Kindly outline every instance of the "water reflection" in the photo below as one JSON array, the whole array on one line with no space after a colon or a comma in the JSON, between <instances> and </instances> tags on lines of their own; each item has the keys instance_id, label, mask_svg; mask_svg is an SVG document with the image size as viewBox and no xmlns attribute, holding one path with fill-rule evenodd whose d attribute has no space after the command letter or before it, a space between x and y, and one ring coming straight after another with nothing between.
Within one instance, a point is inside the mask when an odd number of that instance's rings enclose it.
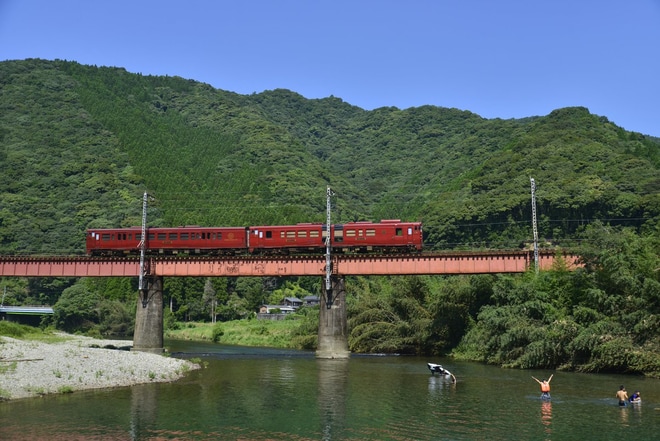
<instances>
[{"instance_id":1,"label":"water reflection","mask_svg":"<svg viewBox=\"0 0 660 441\"><path fill-rule=\"evenodd\" d=\"M131 388L131 410L130 433L131 439L135 440L140 439L142 434L156 428L158 411L158 388L148 385L139 385Z\"/></svg>"},{"instance_id":2,"label":"water reflection","mask_svg":"<svg viewBox=\"0 0 660 441\"><path fill-rule=\"evenodd\" d=\"M322 440L327 441L334 439L341 439L341 435L345 426L346 416L346 406L349 359L317 359L316 363L318 372L318 404L322 427Z\"/></svg>"},{"instance_id":3,"label":"water reflection","mask_svg":"<svg viewBox=\"0 0 660 441\"><path fill-rule=\"evenodd\" d=\"M552 404L550 400L542 400L541 409L541 421L544 426L545 433L549 436L552 432L551 424L552 416Z\"/></svg>"},{"instance_id":4,"label":"water reflection","mask_svg":"<svg viewBox=\"0 0 660 441\"><path fill-rule=\"evenodd\" d=\"M453 382L451 378L449 378L442 376L437 376L431 375L428 380L429 386L429 392L434 392L441 391L445 389L452 389L456 387L456 383Z\"/></svg>"},{"instance_id":5,"label":"water reflection","mask_svg":"<svg viewBox=\"0 0 660 441\"><path fill-rule=\"evenodd\" d=\"M620 413L621 423L625 426L627 427L629 422L629 415L628 411L627 406L619 406L620 408Z\"/></svg>"}]
</instances>

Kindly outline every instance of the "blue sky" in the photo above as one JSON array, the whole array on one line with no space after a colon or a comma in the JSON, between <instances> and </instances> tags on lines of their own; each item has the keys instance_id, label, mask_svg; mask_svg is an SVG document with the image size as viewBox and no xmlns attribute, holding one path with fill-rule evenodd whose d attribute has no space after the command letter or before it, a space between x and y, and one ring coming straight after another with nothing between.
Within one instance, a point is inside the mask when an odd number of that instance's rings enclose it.
<instances>
[{"instance_id":1,"label":"blue sky","mask_svg":"<svg viewBox=\"0 0 660 441\"><path fill-rule=\"evenodd\" d=\"M0 0L0 60L33 58L62 59L101 66L115 66L145 74L179 76L205 82L217 88L246 94L279 88L289 89L309 98L336 97L367 110L385 106L405 108L429 104L472 111L486 118L516 118L547 114L559 107L584 106L628 130L660 137L660 0L279 0L185 0Z\"/></svg>"}]
</instances>

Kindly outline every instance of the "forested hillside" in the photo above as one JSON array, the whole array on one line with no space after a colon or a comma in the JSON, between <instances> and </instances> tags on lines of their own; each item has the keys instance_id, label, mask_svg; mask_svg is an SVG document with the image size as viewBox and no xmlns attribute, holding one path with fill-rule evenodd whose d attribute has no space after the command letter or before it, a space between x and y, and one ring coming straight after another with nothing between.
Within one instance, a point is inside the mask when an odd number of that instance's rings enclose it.
<instances>
[{"instance_id":1,"label":"forested hillside","mask_svg":"<svg viewBox=\"0 0 660 441\"><path fill-rule=\"evenodd\" d=\"M307 99L287 89L240 96L187 78L132 74L121 68L88 66L66 61L25 60L0 63L0 254L83 254L85 228L140 225L143 191L152 195L148 217L150 226L201 225L253 225L275 223L324 222L326 185L335 190L333 221L400 219L424 221L426 249L521 248L532 240L530 177L535 179L541 247L578 247L589 260L585 271L547 275L532 280L505 277L433 278L352 281L362 297L350 304L351 350L438 353L456 348L463 357L525 367L561 365L576 369L660 372L658 322L660 298L657 246L660 215L660 139L625 130L582 107L558 109L548 115L509 120L485 119L468 111L430 106L406 109L389 107L366 111L337 98ZM165 282L174 320L204 319L210 296L220 301L222 320L240 318L269 298L288 292L315 292L315 281L203 280L179 279ZM135 287L131 280L82 281L69 288L73 280L33 281L16 287L15 299L77 308L76 299L95 299L93 316L59 324L71 327L107 320L106 333L126 329ZM609 360L602 366L591 360L599 344L587 335L622 337L615 347L644 353L644 367ZM626 261L607 260L610 255L625 256Z\"/></svg>"},{"instance_id":2,"label":"forested hillside","mask_svg":"<svg viewBox=\"0 0 660 441\"><path fill-rule=\"evenodd\" d=\"M2 215L0 226L0 250L4 253L69 253L82 251L82 232L86 227L139 225L142 191L149 191L156 199L150 217L151 225L239 225L323 221L326 184L335 189L336 220L395 218L424 221L429 248L518 247L530 238L530 176L536 179L541 238L560 241L594 219L638 225L660 213L659 140L626 131L583 108L558 109L547 116L516 120L487 120L469 112L429 106L409 109L383 108L367 112L335 98L309 100L284 89L242 96L184 78L143 76L117 68L85 66L73 62L28 60L0 62L1 94L0 135Z\"/></svg>"}]
</instances>

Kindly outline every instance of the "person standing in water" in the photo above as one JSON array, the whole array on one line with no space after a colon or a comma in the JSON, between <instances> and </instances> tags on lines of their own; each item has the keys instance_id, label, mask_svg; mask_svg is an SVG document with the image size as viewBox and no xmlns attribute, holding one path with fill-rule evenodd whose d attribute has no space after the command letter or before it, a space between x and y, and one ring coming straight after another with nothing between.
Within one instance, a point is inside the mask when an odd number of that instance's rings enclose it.
<instances>
[{"instance_id":1,"label":"person standing in water","mask_svg":"<svg viewBox=\"0 0 660 441\"><path fill-rule=\"evenodd\" d=\"M549 399L551 398L550 393L550 382L553 377L554 373L553 375L552 373L548 380L542 379L544 380L539 380L533 376L531 377L539 384L541 388L541 399Z\"/></svg>"},{"instance_id":2,"label":"person standing in water","mask_svg":"<svg viewBox=\"0 0 660 441\"><path fill-rule=\"evenodd\" d=\"M619 391L617 391L616 396L617 397L619 402L619 406L626 406L628 398L628 396L624 386L622 385L621 384Z\"/></svg>"}]
</instances>

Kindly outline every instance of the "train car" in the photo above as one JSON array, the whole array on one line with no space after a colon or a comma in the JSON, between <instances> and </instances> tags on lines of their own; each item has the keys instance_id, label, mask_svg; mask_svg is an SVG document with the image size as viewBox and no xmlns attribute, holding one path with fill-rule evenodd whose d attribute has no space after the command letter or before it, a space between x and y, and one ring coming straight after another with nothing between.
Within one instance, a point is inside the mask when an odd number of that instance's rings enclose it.
<instances>
[{"instance_id":1,"label":"train car","mask_svg":"<svg viewBox=\"0 0 660 441\"><path fill-rule=\"evenodd\" d=\"M405 222L397 220L383 220L379 223L367 222L354 222L341 225L335 225L333 248L340 249L346 252L370 252L374 251L387 252L421 251L423 242L422 222ZM341 231L337 230L341 227Z\"/></svg>"},{"instance_id":2,"label":"train car","mask_svg":"<svg viewBox=\"0 0 660 441\"><path fill-rule=\"evenodd\" d=\"M132 227L130 228L102 229L88 229L86 236L86 250L88 255L112 255L129 254L132 252L139 252L139 248L141 232L141 227Z\"/></svg>"},{"instance_id":3,"label":"train car","mask_svg":"<svg viewBox=\"0 0 660 441\"><path fill-rule=\"evenodd\" d=\"M319 253L325 251L326 225L318 223L301 223L296 225L278 226L231 227L202 227L194 226L163 228L147 228L146 248L147 254L195 254L228 255L243 253L260 254L276 254ZM384 220L378 223L368 222L357 222L331 225L332 248L334 253L367 252L397 252L422 251L422 224L418 222L403 222L399 220ZM88 229L86 240L86 247L88 255L100 255L104 256L136 254L140 252L142 240L141 227L112 229Z\"/></svg>"},{"instance_id":4,"label":"train car","mask_svg":"<svg viewBox=\"0 0 660 441\"><path fill-rule=\"evenodd\" d=\"M403 222L399 220L384 220L378 223L370 222L357 222L331 225L332 248L334 252L340 253L359 252L399 252L422 251L423 235L421 222ZM324 251L327 228L325 224L314 224L305 223L289 226L268 226L250 227L249 238L249 252L269 254L278 253L285 254L307 252L315 253Z\"/></svg>"},{"instance_id":5,"label":"train car","mask_svg":"<svg viewBox=\"0 0 660 441\"><path fill-rule=\"evenodd\" d=\"M176 254L180 253L197 254L235 254L247 251L248 241L248 229L244 227L205 227L190 226L186 227L158 228L147 228L146 251L150 254ZM88 255L118 255L139 253L141 245L141 226L119 229L89 229L87 233L86 246Z\"/></svg>"},{"instance_id":6,"label":"train car","mask_svg":"<svg viewBox=\"0 0 660 441\"><path fill-rule=\"evenodd\" d=\"M309 252L313 253L318 252L325 247L324 225L311 223L301 223L296 225L282 226L257 226L249 227L249 252L256 254L284 254Z\"/></svg>"}]
</instances>

